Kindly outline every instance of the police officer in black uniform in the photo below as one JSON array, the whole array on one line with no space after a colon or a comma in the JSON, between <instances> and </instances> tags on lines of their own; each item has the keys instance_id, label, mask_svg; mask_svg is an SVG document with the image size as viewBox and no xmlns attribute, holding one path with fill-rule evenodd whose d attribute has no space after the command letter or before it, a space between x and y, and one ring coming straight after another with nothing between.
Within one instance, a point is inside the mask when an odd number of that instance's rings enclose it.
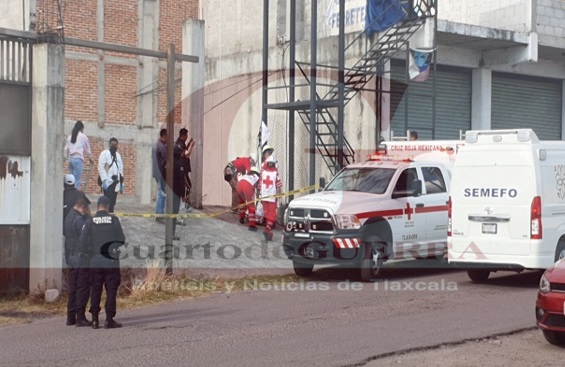
<instances>
[{"instance_id":1,"label":"police officer in black uniform","mask_svg":"<svg viewBox=\"0 0 565 367\"><path fill-rule=\"evenodd\" d=\"M119 220L116 216L109 214L110 198L103 196L98 199L96 214L86 222L81 234L79 247L81 262L90 264L92 287L91 300L92 328L97 329L99 325L98 315L100 311L101 294L104 286L107 298L105 304L106 320L104 328L118 328L123 326L114 320L116 313L116 301L117 293L121 280L119 257L119 247L125 243L125 237Z\"/></svg>"},{"instance_id":2,"label":"police officer in black uniform","mask_svg":"<svg viewBox=\"0 0 565 367\"><path fill-rule=\"evenodd\" d=\"M87 219L91 217L90 208L91 201L85 196L81 196L76 202L69 212L65 219L64 225L65 245L65 258L69 271L69 282L67 312L67 325L86 326L91 326L91 322L86 319L85 314L85 310L90 290L90 272L88 268L80 267L78 252L79 241L82 229ZM87 299L81 299L80 292L85 295Z\"/></svg>"}]
</instances>

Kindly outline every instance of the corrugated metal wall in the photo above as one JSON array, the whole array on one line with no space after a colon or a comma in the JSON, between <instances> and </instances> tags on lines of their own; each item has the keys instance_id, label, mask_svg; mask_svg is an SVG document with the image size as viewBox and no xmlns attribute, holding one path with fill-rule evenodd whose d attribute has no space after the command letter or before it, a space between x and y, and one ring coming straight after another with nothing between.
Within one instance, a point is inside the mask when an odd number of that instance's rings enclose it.
<instances>
[{"instance_id":1,"label":"corrugated metal wall","mask_svg":"<svg viewBox=\"0 0 565 367\"><path fill-rule=\"evenodd\" d=\"M20 226L0 225L0 293L9 293L21 291L27 292L29 287L29 267L30 263L29 242L29 225Z\"/></svg>"},{"instance_id":2,"label":"corrugated metal wall","mask_svg":"<svg viewBox=\"0 0 565 367\"><path fill-rule=\"evenodd\" d=\"M31 138L31 44L27 41L5 37L0 37L0 128L1 132L0 137L0 293L29 290L30 236Z\"/></svg>"},{"instance_id":3,"label":"corrugated metal wall","mask_svg":"<svg viewBox=\"0 0 565 367\"><path fill-rule=\"evenodd\" d=\"M562 104L562 82L558 80L528 77L524 76L500 73L493 73L492 82L492 129L532 128L541 140L561 140L562 120L561 108Z\"/></svg>"},{"instance_id":4,"label":"corrugated metal wall","mask_svg":"<svg viewBox=\"0 0 565 367\"><path fill-rule=\"evenodd\" d=\"M424 82L410 82L405 93L403 88L392 89L391 104L399 106L392 118L391 126L395 136L405 136L407 130L413 130L417 131L421 139L459 139L460 130L465 131L471 128L471 108L472 78L470 69L457 68L438 65L435 77L435 116L434 112L434 93L434 71L430 71L428 80ZM407 78L404 62L394 61L390 70L392 79L406 83ZM399 82L392 84L401 86Z\"/></svg>"}]
</instances>

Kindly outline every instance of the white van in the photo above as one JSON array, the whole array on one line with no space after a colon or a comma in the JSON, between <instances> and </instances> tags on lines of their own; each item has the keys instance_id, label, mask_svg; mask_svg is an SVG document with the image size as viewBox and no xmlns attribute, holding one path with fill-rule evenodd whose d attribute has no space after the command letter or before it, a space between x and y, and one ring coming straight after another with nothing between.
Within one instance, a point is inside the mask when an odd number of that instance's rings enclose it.
<instances>
[{"instance_id":1,"label":"white van","mask_svg":"<svg viewBox=\"0 0 565 367\"><path fill-rule=\"evenodd\" d=\"M310 276L315 265L328 264L346 266L360 269L362 281L369 281L378 275L385 262L431 257L444 257L447 250L447 205L451 174L449 168L453 164L458 148L464 144L460 141L423 141L419 142L385 142L376 153L365 162L352 164L342 169L321 192L300 197L291 201L284 214L283 249L288 258L293 262L295 273L300 276Z\"/></svg>"},{"instance_id":2,"label":"white van","mask_svg":"<svg viewBox=\"0 0 565 367\"><path fill-rule=\"evenodd\" d=\"M465 146L460 149L454 164L448 214L448 262L468 269L468 276L474 281L486 281L491 271L505 270L546 269L565 256L565 141L539 141L535 133L529 129L509 130L470 131L466 133Z\"/></svg>"}]
</instances>

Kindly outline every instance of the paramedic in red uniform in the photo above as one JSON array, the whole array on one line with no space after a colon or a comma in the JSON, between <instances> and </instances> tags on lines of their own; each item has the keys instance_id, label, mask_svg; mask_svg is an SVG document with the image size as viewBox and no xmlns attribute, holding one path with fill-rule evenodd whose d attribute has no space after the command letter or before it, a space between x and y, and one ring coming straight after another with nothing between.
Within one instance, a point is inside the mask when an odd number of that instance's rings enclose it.
<instances>
[{"instance_id":1,"label":"paramedic in red uniform","mask_svg":"<svg viewBox=\"0 0 565 367\"><path fill-rule=\"evenodd\" d=\"M262 206L263 206L266 223L264 234L266 241L271 241L273 237L272 229L276 221L277 215L277 198L268 198L269 196L273 196L281 193L282 183L278 170L276 167L276 161L272 154L266 158L265 166L262 170L261 175L261 188Z\"/></svg>"},{"instance_id":2,"label":"paramedic in red uniform","mask_svg":"<svg viewBox=\"0 0 565 367\"><path fill-rule=\"evenodd\" d=\"M232 161L228 163L224 170L224 178L230 185L232 189L232 203L231 208L234 213L238 206L239 198L237 191L238 176L239 174L244 175L250 172L251 167L255 165L255 160L253 154L248 157L239 157Z\"/></svg>"},{"instance_id":3,"label":"paramedic in red uniform","mask_svg":"<svg viewBox=\"0 0 565 367\"><path fill-rule=\"evenodd\" d=\"M268 145L266 145L262 150L262 154L261 169L263 169L266 167L267 163L267 158L272 155L273 155L275 149Z\"/></svg>"},{"instance_id":4,"label":"paramedic in red uniform","mask_svg":"<svg viewBox=\"0 0 565 367\"><path fill-rule=\"evenodd\" d=\"M239 209L240 223L244 224L246 210L248 211L249 229L251 231L257 231L255 215L256 208L253 200L255 199L255 191L259 184L260 175L258 169L255 167L251 167L249 172L241 177L237 184L237 191L239 198ZM245 203L249 203L246 205L241 205Z\"/></svg>"}]
</instances>

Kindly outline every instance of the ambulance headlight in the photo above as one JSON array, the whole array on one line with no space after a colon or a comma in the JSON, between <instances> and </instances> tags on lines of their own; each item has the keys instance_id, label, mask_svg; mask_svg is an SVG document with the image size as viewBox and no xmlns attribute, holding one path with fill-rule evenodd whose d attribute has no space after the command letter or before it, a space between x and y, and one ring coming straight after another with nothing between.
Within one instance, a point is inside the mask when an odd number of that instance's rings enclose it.
<instances>
[{"instance_id":1,"label":"ambulance headlight","mask_svg":"<svg viewBox=\"0 0 565 367\"><path fill-rule=\"evenodd\" d=\"M539 289L539 291L540 293L545 294L550 292L550 282L549 282L544 273L544 276L543 274L540 280Z\"/></svg>"},{"instance_id":2,"label":"ambulance headlight","mask_svg":"<svg viewBox=\"0 0 565 367\"><path fill-rule=\"evenodd\" d=\"M336 221L338 229L357 229L361 228L361 225L358 218L354 215L336 215Z\"/></svg>"}]
</instances>

